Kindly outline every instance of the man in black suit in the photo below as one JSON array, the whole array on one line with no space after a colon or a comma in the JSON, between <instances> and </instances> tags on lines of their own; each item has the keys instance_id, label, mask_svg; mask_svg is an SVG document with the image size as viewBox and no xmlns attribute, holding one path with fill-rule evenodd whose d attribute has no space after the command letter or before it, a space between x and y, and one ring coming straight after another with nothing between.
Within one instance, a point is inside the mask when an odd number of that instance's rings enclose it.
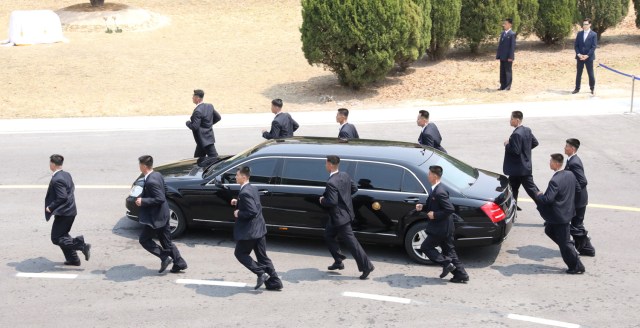
<instances>
[{"instance_id":1,"label":"man in black suit","mask_svg":"<svg viewBox=\"0 0 640 328\"><path fill-rule=\"evenodd\" d=\"M344 269L343 261L346 257L341 253L339 244L337 239L338 235L346 245L356 262L359 270L362 274L359 279L365 280L374 269L373 265L354 235L351 224L355 216L353 208L352 198L352 194L356 193L358 189L347 173L339 171L340 157L333 155L328 155L325 168L330 175L323 196L319 198L320 204L328 209L329 217L325 229L325 239L329 249L334 259L334 263L327 270L340 270Z\"/></svg>"},{"instance_id":2,"label":"man in black suit","mask_svg":"<svg viewBox=\"0 0 640 328\"><path fill-rule=\"evenodd\" d=\"M520 185L522 185L527 193L532 199L536 200L536 194L539 190L533 181L532 172L532 158L531 150L539 145L538 141L532 133L531 129L522 125L523 113L519 111L513 111L510 120L510 125L515 128L509 139L504 142L505 152L503 166L504 175L508 175L514 198L517 202Z\"/></svg>"},{"instance_id":3,"label":"man in black suit","mask_svg":"<svg viewBox=\"0 0 640 328\"><path fill-rule=\"evenodd\" d=\"M169 207L166 198L166 186L162 174L153 170L153 158L147 154L139 157L139 166L141 173L145 176L145 181L142 193L136 200L135 204L140 207L139 216L139 222L143 225L143 229L139 237L139 242L147 251L160 258L161 262L159 273L164 272L170 263L174 263L171 272L178 273L182 270L187 269L187 263L182 257L177 247L172 243L170 226L169 222L170 214ZM156 244L152 239L157 237L162 247Z\"/></svg>"},{"instance_id":4,"label":"man in black suit","mask_svg":"<svg viewBox=\"0 0 640 328\"><path fill-rule=\"evenodd\" d=\"M496 60L500 60L500 86L499 90L510 90L512 82L512 66L515 56L516 34L511 30L512 24L512 18L506 18L503 23L503 28L504 30L501 34L496 56Z\"/></svg>"},{"instance_id":5,"label":"man in black suit","mask_svg":"<svg viewBox=\"0 0 640 328\"><path fill-rule=\"evenodd\" d=\"M559 246L562 258L568 267L567 274L581 274L585 272L585 268L579 258L573 242L570 237L570 224L571 220L575 215L575 193L580 191L580 186L573 173L565 170L561 170L564 159L562 154L552 154L550 161L550 168L556 172L552 177L545 193L539 191L537 195L538 203L538 209L542 217L545 221L545 234Z\"/></svg>"},{"instance_id":6,"label":"man in black suit","mask_svg":"<svg viewBox=\"0 0 640 328\"><path fill-rule=\"evenodd\" d=\"M577 33L574 45L576 55L575 58L577 62L577 68L575 88L572 94L576 94L580 91L582 74L585 66L586 66L589 79L589 83L591 94L594 94L595 82L593 63L595 59L595 52L597 45L597 34L590 30L591 21L588 17L583 20L583 30Z\"/></svg>"},{"instance_id":7,"label":"man in black suit","mask_svg":"<svg viewBox=\"0 0 640 328\"><path fill-rule=\"evenodd\" d=\"M425 204L416 204L416 210L427 212L427 226L426 230L427 236L420 248L423 253L433 262L442 266L442 272L439 278L443 278L451 272L454 274L450 281L456 283L465 283L469 281L469 277L462 263L459 259L455 250L453 235L455 230L454 223L455 209L453 205L450 201L448 192L441 183L441 179L443 172L442 167L433 165L429 167L428 179L432 190ZM439 246L442 248L442 254L435 248Z\"/></svg>"},{"instance_id":8,"label":"man in black suit","mask_svg":"<svg viewBox=\"0 0 640 328\"><path fill-rule=\"evenodd\" d=\"M196 106L189 121L186 121L186 126L192 130L193 136L196 143L196 148L193 156L198 159L198 164L205 166L208 161L204 161L207 157L212 160L217 158L218 154L215 145L215 138L212 126L221 120L221 116L215 109L212 104L207 103L203 103L204 91L196 88L193 95L192 100Z\"/></svg>"},{"instance_id":9,"label":"man in black suit","mask_svg":"<svg viewBox=\"0 0 640 328\"><path fill-rule=\"evenodd\" d=\"M267 231L259 195L257 189L249 183L250 173L250 168L246 166L239 168L236 174L236 182L241 185L238 199L231 199L231 206L238 206L234 213L236 220L234 227L234 239L236 240L235 255L238 261L257 276L257 282L254 290L259 288L269 279L278 277L272 262L266 252L266 236ZM252 259L250 255L252 250L255 254L257 262Z\"/></svg>"},{"instance_id":10,"label":"man in black suit","mask_svg":"<svg viewBox=\"0 0 640 328\"><path fill-rule=\"evenodd\" d=\"M283 138L289 138L294 136L294 133L299 127L298 123L294 120L289 113L282 112L283 101L280 99L273 99L272 102L271 110L275 117L272 123L270 131L264 130L262 132L262 137L268 140Z\"/></svg>"},{"instance_id":11,"label":"man in black suit","mask_svg":"<svg viewBox=\"0 0 640 328\"><path fill-rule=\"evenodd\" d=\"M565 170L572 172L576 178L581 188L580 192L576 194L576 214L571 220L570 233L574 240L576 248L580 255L587 256L595 256L595 250L591 242L587 231L584 226L584 218L588 202L587 181L584 171L584 167L581 160L577 155L577 151L580 146L580 140L571 138L566 140L566 144L564 150L566 155L568 156Z\"/></svg>"},{"instance_id":12,"label":"man in black suit","mask_svg":"<svg viewBox=\"0 0 640 328\"><path fill-rule=\"evenodd\" d=\"M423 128L419 136L418 143L422 145L427 147L431 147L439 150L445 153L447 153L445 149L441 145L442 138L436 125L429 121L429 112L425 110L420 110L417 119L417 125Z\"/></svg>"},{"instance_id":13,"label":"man in black suit","mask_svg":"<svg viewBox=\"0 0 640 328\"><path fill-rule=\"evenodd\" d=\"M90 257L91 244L85 243L83 235L73 238L69 234L77 213L74 194L75 188L71 175L62 168L64 157L58 154L50 155L50 161L49 165L50 169L53 173L47 192L45 199L45 218L47 222L53 214L54 220L52 225L51 236L52 243L60 247L65 257L64 265L80 266L81 262L76 251L81 251L84 255L87 262Z\"/></svg>"},{"instance_id":14,"label":"man in black suit","mask_svg":"<svg viewBox=\"0 0 640 328\"><path fill-rule=\"evenodd\" d=\"M358 139L359 137L357 130L353 124L347 122L349 113L349 110L345 108L339 108L336 117L336 122L340 124L340 126L338 138L343 140L354 139Z\"/></svg>"}]
</instances>

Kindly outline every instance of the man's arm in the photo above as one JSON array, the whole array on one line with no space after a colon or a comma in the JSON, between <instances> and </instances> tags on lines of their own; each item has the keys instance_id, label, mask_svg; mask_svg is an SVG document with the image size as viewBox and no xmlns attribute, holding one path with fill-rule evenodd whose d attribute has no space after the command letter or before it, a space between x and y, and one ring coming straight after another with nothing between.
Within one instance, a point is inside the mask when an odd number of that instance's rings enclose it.
<instances>
[{"instance_id":1,"label":"man's arm","mask_svg":"<svg viewBox=\"0 0 640 328\"><path fill-rule=\"evenodd\" d=\"M549 184L545 193L540 192L536 197L538 201L544 204L552 204L555 200L559 188L557 182L552 179L549 183Z\"/></svg>"},{"instance_id":2,"label":"man's arm","mask_svg":"<svg viewBox=\"0 0 640 328\"><path fill-rule=\"evenodd\" d=\"M512 31L510 40L509 51L509 56L508 60L512 62L515 58L515 53L516 37L515 33Z\"/></svg>"},{"instance_id":3,"label":"man's arm","mask_svg":"<svg viewBox=\"0 0 640 328\"><path fill-rule=\"evenodd\" d=\"M532 149L536 148L539 144L538 140L535 137L531 132L532 143L531 146Z\"/></svg>"},{"instance_id":4,"label":"man's arm","mask_svg":"<svg viewBox=\"0 0 640 328\"><path fill-rule=\"evenodd\" d=\"M335 184L328 182L327 183L324 194L323 195L320 199L320 204L326 207L333 207L337 206L338 202L339 195L337 187ZM352 191L353 189L353 184L352 186Z\"/></svg>"},{"instance_id":5,"label":"man's arm","mask_svg":"<svg viewBox=\"0 0 640 328\"><path fill-rule=\"evenodd\" d=\"M510 137L508 142L505 146L506 152L515 155L520 155L521 153L521 149L522 139L520 135L516 133L513 133Z\"/></svg>"},{"instance_id":6,"label":"man's arm","mask_svg":"<svg viewBox=\"0 0 640 328\"><path fill-rule=\"evenodd\" d=\"M455 212L455 209L449 199L448 193L444 192L440 192L434 196L440 207L440 210L434 211L434 220L438 221L439 220L443 220L448 218L451 214Z\"/></svg>"},{"instance_id":7,"label":"man's arm","mask_svg":"<svg viewBox=\"0 0 640 328\"><path fill-rule=\"evenodd\" d=\"M268 133L267 131L263 132L263 138L270 140L279 136L281 128L279 123L275 120L273 120L272 123L271 129Z\"/></svg>"},{"instance_id":8,"label":"man's arm","mask_svg":"<svg viewBox=\"0 0 640 328\"><path fill-rule=\"evenodd\" d=\"M161 186L160 179L151 176L150 175L145 183L145 188L150 196L148 197L141 198L141 204L140 206L144 207L156 205L160 204L166 201L165 189Z\"/></svg>"},{"instance_id":9,"label":"man's arm","mask_svg":"<svg viewBox=\"0 0 640 328\"><path fill-rule=\"evenodd\" d=\"M201 111L197 109L195 109L189 121L186 122L186 126L190 129L194 131L196 131L199 129L201 122L203 116Z\"/></svg>"},{"instance_id":10,"label":"man's arm","mask_svg":"<svg viewBox=\"0 0 640 328\"><path fill-rule=\"evenodd\" d=\"M299 128L299 124L292 118L291 117L293 131L292 132L298 131L296 130Z\"/></svg>"},{"instance_id":11,"label":"man's arm","mask_svg":"<svg viewBox=\"0 0 640 328\"><path fill-rule=\"evenodd\" d=\"M592 37L591 36L592 40L591 46L588 53L587 54L588 58L592 58L594 55L597 45L597 35L596 35ZM593 32L591 32L595 34L597 33Z\"/></svg>"},{"instance_id":12,"label":"man's arm","mask_svg":"<svg viewBox=\"0 0 640 328\"><path fill-rule=\"evenodd\" d=\"M221 120L221 116L215 109L214 107L213 109L213 119L212 124L215 124Z\"/></svg>"},{"instance_id":13,"label":"man's arm","mask_svg":"<svg viewBox=\"0 0 640 328\"><path fill-rule=\"evenodd\" d=\"M238 202L240 205L238 208L238 217L237 215L238 220L251 220L255 218L259 213L257 203L256 201L249 192L243 192L238 195Z\"/></svg>"},{"instance_id":14,"label":"man's arm","mask_svg":"<svg viewBox=\"0 0 640 328\"><path fill-rule=\"evenodd\" d=\"M66 185L63 179L60 178L53 181L53 189L55 197L51 203L46 206L51 213L59 206L66 201L68 195Z\"/></svg>"}]
</instances>

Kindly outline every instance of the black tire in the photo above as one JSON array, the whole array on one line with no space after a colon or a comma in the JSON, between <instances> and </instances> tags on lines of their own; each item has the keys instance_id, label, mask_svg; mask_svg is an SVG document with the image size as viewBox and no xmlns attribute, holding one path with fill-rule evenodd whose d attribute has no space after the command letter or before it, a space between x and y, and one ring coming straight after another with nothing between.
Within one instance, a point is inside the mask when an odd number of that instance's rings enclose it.
<instances>
[{"instance_id":1,"label":"black tire","mask_svg":"<svg viewBox=\"0 0 640 328\"><path fill-rule=\"evenodd\" d=\"M187 227L186 220L183 213L177 204L171 201L168 201L170 213L170 220L169 220L171 231L171 235L172 239L178 238L185 233Z\"/></svg>"},{"instance_id":2,"label":"black tire","mask_svg":"<svg viewBox=\"0 0 640 328\"><path fill-rule=\"evenodd\" d=\"M419 249L422 243L426 239L426 234L425 230L427 225L427 223L423 221L418 221L409 227L405 235L404 244L406 252L410 259L420 264L433 264Z\"/></svg>"}]
</instances>

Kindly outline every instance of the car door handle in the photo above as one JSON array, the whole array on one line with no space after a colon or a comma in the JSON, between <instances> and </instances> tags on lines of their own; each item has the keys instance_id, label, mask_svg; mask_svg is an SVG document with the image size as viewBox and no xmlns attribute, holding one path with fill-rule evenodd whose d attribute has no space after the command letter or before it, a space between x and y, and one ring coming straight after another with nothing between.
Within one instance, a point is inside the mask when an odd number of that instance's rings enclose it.
<instances>
[{"instance_id":1,"label":"car door handle","mask_svg":"<svg viewBox=\"0 0 640 328\"><path fill-rule=\"evenodd\" d=\"M420 200L419 199L418 197L411 197L404 199L404 202L407 203L416 203Z\"/></svg>"},{"instance_id":2,"label":"car door handle","mask_svg":"<svg viewBox=\"0 0 640 328\"><path fill-rule=\"evenodd\" d=\"M267 190L260 190L257 192L261 195L268 195L270 192Z\"/></svg>"}]
</instances>

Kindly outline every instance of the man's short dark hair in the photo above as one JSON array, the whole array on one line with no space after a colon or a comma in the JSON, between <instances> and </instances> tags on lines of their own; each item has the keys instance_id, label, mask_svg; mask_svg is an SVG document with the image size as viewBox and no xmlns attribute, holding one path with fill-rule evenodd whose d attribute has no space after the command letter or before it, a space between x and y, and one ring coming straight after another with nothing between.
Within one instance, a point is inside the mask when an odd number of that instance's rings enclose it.
<instances>
[{"instance_id":1,"label":"man's short dark hair","mask_svg":"<svg viewBox=\"0 0 640 328\"><path fill-rule=\"evenodd\" d=\"M200 89L195 89L194 92L194 96L196 96L202 99L204 96L204 91Z\"/></svg>"},{"instance_id":2,"label":"man's short dark hair","mask_svg":"<svg viewBox=\"0 0 640 328\"><path fill-rule=\"evenodd\" d=\"M62 166L64 161L64 157L62 155L56 154L54 154L50 156L50 162L57 166Z\"/></svg>"},{"instance_id":3,"label":"man's short dark hair","mask_svg":"<svg viewBox=\"0 0 640 328\"><path fill-rule=\"evenodd\" d=\"M584 18L583 21L584 23L585 21L588 22L590 25L592 23L590 18Z\"/></svg>"},{"instance_id":4,"label":"man's short dark hair","mask_svg":"<svg viewBox=\"0 0 640 328\"><path fill-rule=\"evenodd\" d=\"M555 153L550 155L552 160L560 164L564 163L564 156L562 154L558 153Z\"/></svg>"},{"instance_id":5,"label":"man's short dark hair","mask_svg":"<svg viewBox=\"0 0 640 328\"><path fill-rule=\"evenodd\" d=\"M346 117L348 117L349 113L349 110L345 108L341 108L337 110L339 111L338 112L342 115Z\"/></svg>"},{"instance_id":6,"label":"man's short dark hair","mask_svg":"<svg viewBox=\"0 0 640 328\"><path fill-rule=\"evenodd\" d=\"M505 21L509 23L509 24L513 24L513 22L512 18L505 18L504 22Z\"/></svg>"},{"instance_id":7,"label":"man's short dark hair","mask_svg":"<svg viewBox=\"0 0 640 328\"><path fill-rule=\"evenodd\" d=\"M325 158L327 158L327 162L328 162L333 165L339 165L340 161L340 158L338 156L334 155L329 155Z\"/></svg>"},{"instance_id":8,"label":"man's short dark hair","mask_svg":"<svg viewBox=\"0 0 640 328\"><path fill-rule=\"evenodd\" d=\"M153 157L149 155L143 155L138 158L140 164L142 164L149 168L152 168L153 166Z\"/></svg>"},{"instance_id":9,"label":"man's short dark hair","mask_svg":"<svg viewBox=\"0 0 640 328\"><path fill-rule=\"evenodd\" d=\"M566 143L573 147L574 147L577 151L580 146L580 141L578 139L572 138L570 138L566 140Z\"/></svg>"},{"instance_id":10,"label":"man's short dark hair","mask_svg":"<svg viewBox=\"0 0 640 328\"><path fill-rule=\"evenodd\" d=\"M429 112L426 110L420 110L419 113L419 115L425 119L429 120Z\"/></svg>"},{"instance_id":11,"label":"man's short dark hair","mask_svg":"<svg viewBox=\"0 0 640 328\"><path fill-rule=\"evenodd\" d=\"M271 103L273 104L271 105L277 106L275 107L281 108L283 107L283 103L282 99L276 98L278 99L273 99Z\"/></svg>"},{"instance_id":12,"label":"man's short dark hair","mask_svg":"<svg viewBox=\"0 0 640 328\"><path fill-rule=\"evenodd\" d=\"M511 117L517 119L522 120L523 118L523 113L520 111L513 111L511 115Z\"/></svg>"},{"instance_id":13,"label":"man's short dark hair","mask_svg":"<svg viewBox=\"0 0 640 328\"><path fill-rule=\"evenodd\" d=\"M249 166L243 166L238 169L238 171L239 173L247 178L250 178L251 174L251 171Z\"/></svg>"},{"instance_id":14,"label":"man's short dark hair","mask_svg":"<svg viewBox=\"0 0 640 328\"><path fill-rule=\"evenodd\" d=\"M433 165L429 167L429 171L435 175L439 178L441 178L443 173L443 169L441 166Z\"/></svg>"}]
</instances>

